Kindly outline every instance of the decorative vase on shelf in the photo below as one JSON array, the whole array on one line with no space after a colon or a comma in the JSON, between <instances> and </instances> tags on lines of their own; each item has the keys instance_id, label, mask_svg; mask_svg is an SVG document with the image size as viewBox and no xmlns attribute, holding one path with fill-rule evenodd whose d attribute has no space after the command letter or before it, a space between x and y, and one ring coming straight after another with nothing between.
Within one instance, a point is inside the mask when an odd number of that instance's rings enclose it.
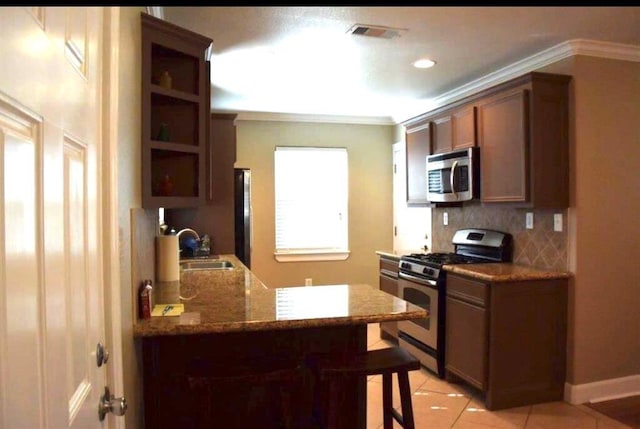
<instances>
[{"instance_id":1,"label":"decorative vase on shelf","mask_svg":"<svg viewBox=\"0 0 640 429\"><path fill-rule=\"evenodd\" d=\"M166 123L161 123L159 129L159 131L157 135L156 140L163 141L169 141L169 132L168 127Z\"/></svg>"},{"instance_id":2,"label":"decorative vase on shelf","mask_svg":"<svg viewBox=\"0 0 640 429\"><path fill-rule=\"evenodd\" d=\"M173 188L173 184L169 175L167 174L159 184L158 189L158 194L162 196L171 196L172 194Z\"/></svg>"},{"instance_id":3,"label":"decorative vase on shelf","mask_svg":"<svg viewBox=\"0 0 640 429\"><path fill-rule=\"evenodd\" d=\"M171 89L172 87L172 79L168 71L163 71L159 78L159 85L164 88L167 89Z\"/></svg>"}]
</instances>

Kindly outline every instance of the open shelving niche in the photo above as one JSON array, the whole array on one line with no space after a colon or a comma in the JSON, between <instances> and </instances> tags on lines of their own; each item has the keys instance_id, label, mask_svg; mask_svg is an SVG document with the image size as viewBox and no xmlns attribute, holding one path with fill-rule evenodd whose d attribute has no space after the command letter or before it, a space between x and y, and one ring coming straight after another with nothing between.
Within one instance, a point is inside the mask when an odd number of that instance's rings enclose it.
<instances>
[{"instance_id":1,"label":"open shelving niche","mask_svg":"<svg viewBox=\"0 0 640 429\"><path fill-rule=\"evenodd\" d=\"M205 163L210 99L209 58L212 40L203 36L143 13L142 22L143 55L142 68L142 203L145 208L195 207L205 203Z\"/></svg>"}]
</instances>

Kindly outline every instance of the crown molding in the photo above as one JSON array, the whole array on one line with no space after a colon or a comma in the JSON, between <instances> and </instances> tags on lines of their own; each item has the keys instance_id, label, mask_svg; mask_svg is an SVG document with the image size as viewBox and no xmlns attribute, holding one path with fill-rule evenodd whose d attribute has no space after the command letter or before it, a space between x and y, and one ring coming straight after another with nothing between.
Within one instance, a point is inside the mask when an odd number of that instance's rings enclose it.
<instances>
[{"instance_id":1,"label":"crown molding","mask_svg":"<svg viewBox=\"0 0 640 429\"><path fill-rule=\"evenodd\" d=\"M593 56L603 58L636 62L640 62L640 46L591 40L579 39L569 40L575 55Z\"/></svg>"},{"instance_id":2,"label":"crown molding","mask_svg":"<svg viewBox=\"0 0 640 429\"><path fill-rule=\"evenodd\" d=\"M147 9L147 13L155 17L160 19L164 19L163 7L161 6L147 6L146 9Z\"/></svg>"},{"instance_id":3,"label":"crown molding","mask_svg":"<svg viewBox=\"0 0 640 429\"><path fill-rule=\"evenodd\" d=\"M396 125L396 122L390 117L381 117L351 116L329 115L303 114L280 113L266 112L248 112L237 112L237 116L236 121L271 121L294 122L334 123L347 124L374 125Z\"/></svg>"},{"instance_id":4,"label":"crown molding","mask_svg":"<svg viewBox=\"0 0 640 429\"><path fill-rule=\"evenodd\" d=\"M640 62L640 46L581 39L572 39L556 45L468 83L428 101L428 111L420 113L419 116L412 115L401 118L392 117L397 124L413 119L417 119L433 110L499 84L572 56L580 55L611 59Z\"/></svg>"}]
</instances>

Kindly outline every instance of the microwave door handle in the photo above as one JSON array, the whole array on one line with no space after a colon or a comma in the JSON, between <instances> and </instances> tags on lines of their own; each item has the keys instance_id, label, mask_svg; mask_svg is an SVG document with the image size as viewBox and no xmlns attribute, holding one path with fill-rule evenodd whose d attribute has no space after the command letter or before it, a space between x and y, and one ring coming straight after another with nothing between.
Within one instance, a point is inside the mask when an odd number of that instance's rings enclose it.
<instances>
[{"instance_id":1,"label":"microwave door handle","mask_svg":"<svg viewBox=\"0 0 640 429\"><path fill-rule=\"evenodd\" d=\"M451 191L456 200L458 199L457 192L456 194L455 187L455 170L458 163L457 159L456 161L453 162L451 169L450 177L450 181Z\"/></svg>"}]
</instances>

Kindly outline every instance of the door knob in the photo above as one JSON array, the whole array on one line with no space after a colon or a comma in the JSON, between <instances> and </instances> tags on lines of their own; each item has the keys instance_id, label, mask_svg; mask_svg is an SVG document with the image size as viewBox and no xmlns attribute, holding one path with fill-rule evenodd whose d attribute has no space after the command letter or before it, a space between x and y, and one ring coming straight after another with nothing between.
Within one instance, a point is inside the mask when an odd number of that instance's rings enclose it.
<instances>
[{"instance_id":1,"label":"door knob","mask_svg":"<svg viewBox=\"0 0 640 429\"><path fill-rule=\"evenodd\" d=\"M103 421L107 413L111 412L115 415L119 416L123 416L127 409L127 403L125 398L123 397L116 398L110 393L109 388L105 385L105 390L103 395L100 400L99 405L99 420Z\"/></svg>"},{"instance_id":2,"label":"door knob","mask_svg":"<svg viewBox=\"0 0 640 429\"><path fill-rule=\"evenodd\" d=\"M105 347L105 346L98 342L96 352L97 366L101 368L102 364L106 364L109 358L109 352Z\"/></svg>"}]
</instances>

